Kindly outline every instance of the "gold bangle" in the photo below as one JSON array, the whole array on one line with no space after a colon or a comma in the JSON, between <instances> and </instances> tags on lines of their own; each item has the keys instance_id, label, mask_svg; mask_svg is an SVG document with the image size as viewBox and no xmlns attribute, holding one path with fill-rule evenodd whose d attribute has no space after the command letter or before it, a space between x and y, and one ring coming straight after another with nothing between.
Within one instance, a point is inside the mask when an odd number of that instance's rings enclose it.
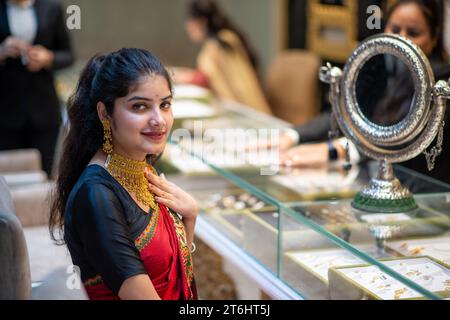
<instances>
[{"instance_id":1,"label":"gold bangle","mask_svg":"<svg viewBox=\"0 0 450 320\"><path fill-rule=\"evenodd\" d=\"M191 245L190 253L194 253L196 250L196 246L194 242L192 242Z\"/></svg>"}]
</instances>

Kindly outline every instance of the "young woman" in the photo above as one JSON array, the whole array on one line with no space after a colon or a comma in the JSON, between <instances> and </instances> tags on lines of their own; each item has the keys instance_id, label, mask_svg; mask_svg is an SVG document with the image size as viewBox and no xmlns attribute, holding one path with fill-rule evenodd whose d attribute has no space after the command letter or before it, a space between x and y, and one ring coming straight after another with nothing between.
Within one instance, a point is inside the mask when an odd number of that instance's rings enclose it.
<instances>
[{"instance_id":1,"label":"young woman","mask_svg":"<svg viewBox=\"0 0 450 320\"><path fill-rule=\"evenodd\" d=\"M386 17L385 32L400 35L411 40L426 54L430 62L436 80L448 80L450 76L450 66L448 62L448 55L444 47L443 40L442 2L435 0L399 0L390 9ZM384 78L384 84L390 83L377 103L372 116L379 123L389 123L397 122L408 110L414 91L414 86L406 73L389 74L384 68L378 70L377 78ZM305 144L289 149L281 155L281 162L286 165L300 166L323 165L329 161L329 144L325 143ZM437 159L435 168L432 172L427 171L426 160L422 155L401 164L412 169L450 183L450 153L446 141L450 141L450 128L448 120L444 128L444 146L441 154ZM345 158L344 145L337 140L332 143L336 149L339 158ZM368 95L366 99L373 100L373 96Z\"/></svg>"},{"instance_id":2,"label":"young woman","mask_svg":"<svg viewBox=\"0 0 450 320\"><path fill-rule=\"evenodd\" d=\"M156 173L151 164L163 151L173 123L173 117L171 109L172 89L170 77L160 61L148 51L140 49L122 49L109 54L93 57L82 72L76 91L69 101L68 109L70 129L65 141L60 166L56 196L51 212L50 227L53 239L59 230L69 250L74 264L80 268L82 281L90 299L197 299L191 255L196 217L198 212L196 201L175 185Z\"/></svg>"},{"instance_id":3,"label":"young woman","mask_svg":"<svg viewBox=\"0 0 450 320\"><path fill-rule=\"evenodd\" d=\"M190 0L188 7L188 17L185 24L188 35L193 42L202 44L202 48L197 58L197 70L180 69L174 74L177 82L194 83L210 87L218 97L239 102L265 113L272 113L264 95L258 75L256 57L242 33L234 26L221 10L217 4L211 0Z\"/></svg>"}]
</instances>

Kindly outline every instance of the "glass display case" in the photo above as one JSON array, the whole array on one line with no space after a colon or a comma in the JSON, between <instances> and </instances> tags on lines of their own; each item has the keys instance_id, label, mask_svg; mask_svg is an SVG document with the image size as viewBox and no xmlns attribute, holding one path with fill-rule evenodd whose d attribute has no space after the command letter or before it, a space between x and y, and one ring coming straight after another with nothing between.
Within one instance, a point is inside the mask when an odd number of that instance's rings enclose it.
<instances>
[{"instance_id":1,"label":"glass display case","mask_svg":"<svg viewBox=\"0 0 450 320\"><path fill-rule=\"evenodd\" d=\"M334 164L325 168L293 169L274 168L270 158L258 153L254 162L227 158L226 153L237 153L225 146L220 153L206 154L204 147L210 142L205 136L208 130L224 133L228 129L241 129L285 130L289 125L277 119L257 113L243 106L230 102L218 102L207 96L191 97L175 100L175 123L172 139L158 165L171 180L192 194L198 201L201 209L196 234L220 254L231 260L256 281L272 298L287 299L444 299L450 297L450 186L400 166L394 166L395 174L414 195L418 208L410 212L387 214L368 213L353 209L350 204L351 199L374 174L376 167L373 163L352 166L351 170L343 170L341 164ZM184 99L210 109L199 114L176 112L176 104ZM253 153L250 149L238 148L237 152ZM175 135L184 135L184 139L173 139ZM212 143L217 146L217 140Z\"/></svg>"}]
</instances>

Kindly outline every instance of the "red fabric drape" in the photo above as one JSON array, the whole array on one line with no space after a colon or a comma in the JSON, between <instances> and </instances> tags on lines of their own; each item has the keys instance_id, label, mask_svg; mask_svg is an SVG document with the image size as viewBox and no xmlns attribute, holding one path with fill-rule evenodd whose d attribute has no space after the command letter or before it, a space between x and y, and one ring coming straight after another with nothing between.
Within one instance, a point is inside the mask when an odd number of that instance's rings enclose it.
<instances>
[{"instance_id":1,"label":"red fabric drape","mask_svg":"<svg viewBox=\"0 0 450 320\"><path fill-rule=\"evenodd\" d=\"M148 227L138 238L135 242L139 240L139 246L137 246L140 251L141 258L148 274L160 298L164 300L182 300L197 299L197 295L192 272L192 262L189 250L186 245L185 239L184 228L181 221L175 214L170 212L164 205L159 205L159 212L156 218L157 220L153 230L151 219ZM90 299L114 300L119 299L103 282L100 275L95 282L89 281L85 281L85 289Z\"/></svg>"}]
</instances>

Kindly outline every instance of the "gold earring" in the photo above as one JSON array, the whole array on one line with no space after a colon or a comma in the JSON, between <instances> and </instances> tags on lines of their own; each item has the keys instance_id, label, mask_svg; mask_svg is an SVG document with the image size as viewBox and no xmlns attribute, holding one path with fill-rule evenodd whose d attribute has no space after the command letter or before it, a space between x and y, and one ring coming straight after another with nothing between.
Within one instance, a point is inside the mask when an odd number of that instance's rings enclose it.
<instances>
[{"instance_id":1,"label":"gold earring","mask_svg":"<svg viewBox=\"0 0 450 320\"><path fill-rule=\"evenodd\" d=\"M103 141L104 139L102 150L108 155L112 154L113 150L112 141L112 136L111 129L110 125L109 120L106 119L102 120L102 121L104 132Z\"/></svg>"}]
</instances>

